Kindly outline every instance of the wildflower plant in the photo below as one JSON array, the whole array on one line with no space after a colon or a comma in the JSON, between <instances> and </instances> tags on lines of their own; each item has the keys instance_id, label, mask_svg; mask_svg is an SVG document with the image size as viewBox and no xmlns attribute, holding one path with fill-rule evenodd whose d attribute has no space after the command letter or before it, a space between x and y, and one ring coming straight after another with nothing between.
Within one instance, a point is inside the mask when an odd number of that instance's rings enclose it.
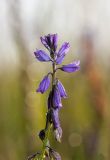
<instances>
[{"instance_id":1,"label":"wildflower plant","mask_svg":"<svg viewBox=\"0 0 110 160\"><path fill-rule=\"evenodd\" d=\"M50 54L49 56L45 51L37 49L34 53L35 56L38 61L45 62L50 62L52 65L52 72L50 72L46 75L44 77L40 83L38 89L35 91L42 93L42 94L47 91L47 90L50 86L51 85L50 93L49 93L47 105L48 105L46 117L46 121L45 128L43 129L39 132L39 136L43 143L43 146L41 152L33 155L28 158L29 160L33 159L40 160L45 160L43 159L50 160L61 160L61 158L60 154L53 149L51 147L49 141L49 135L50 131L52 131L56 140L56 141L61 142L62 133L62 129L60 123L59 116L59 112L62 107L62 103L61 99L63 98L67 98L67 94L63 85L60 80L56 77L56 73L59 69L61 71L70 73L78 71L80 68L80 61L73 61L72 63L58 67L57 66L61 64L63 61L70 48L70 46L68 42L64 42L59 50L57 50L58 44L58 35L56 34L49 34L45 36L40 38L42 44L46 47ZM51 75L51 80L50 78Z\"/></svg>"}]
</instances>

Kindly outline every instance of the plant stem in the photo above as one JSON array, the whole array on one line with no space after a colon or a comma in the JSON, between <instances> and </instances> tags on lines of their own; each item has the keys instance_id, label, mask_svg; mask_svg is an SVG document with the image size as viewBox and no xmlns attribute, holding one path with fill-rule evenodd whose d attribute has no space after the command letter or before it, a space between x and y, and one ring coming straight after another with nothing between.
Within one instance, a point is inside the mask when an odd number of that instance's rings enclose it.
<instances>
[{"instance_id":1,"label":"plant stem","mask_svg":"<svg viewBox=\"0 0 110 160\"><path fill-rule=\"evenodd\" d=\"M45 133L45 137L43 141L43 145L41 154L38 160L43 160L45 158L45 154L47 149L47 147L49 144L49 136L51 125L48 119L48 114L51 112L48 110L46 122ZM52 74L52 90L53 90L55 83L55 77L56 79L55 75L56 69L55 59L52 65L52 71L53 69Z\"/></svg>"},{"instance_id":2,"label":"plant stem","mask_svg":"<svg viewBox=\"0 0 110 160\"><path fill-rule=\"evenodd\" d=\"M47 147L49 144L49 137L50 127L51 129L50 123L48 123L47 128L45 132L45 139L43 141L43 145L41 154L39 158L39 160L43 160L45 156L45 154Z\"/></svg>"}]
</instances>

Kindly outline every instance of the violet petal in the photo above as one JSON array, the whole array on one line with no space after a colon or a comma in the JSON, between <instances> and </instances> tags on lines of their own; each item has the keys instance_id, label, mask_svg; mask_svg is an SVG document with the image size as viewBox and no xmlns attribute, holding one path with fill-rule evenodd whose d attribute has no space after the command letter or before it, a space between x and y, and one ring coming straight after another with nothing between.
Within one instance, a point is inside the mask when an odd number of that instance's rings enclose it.
<instances>
[{"instance_id":1,"label":"violet petal","mask_svg":"<svg viewBox=\"0 0 110 160\"><path fill-rule=\"evenodd\" d=\"M63 55L62 55L59 57L57 57L56 62L56 64L61 64L64 59L65 55L64 53Z\"/></svg>"},{"instance_id":2,"label":"violet petal","mask_svg":"<svg viewBox=\"0 0 110 160\"><path fill-rule=\"evenodd\" d=\"M80 68L80 61L78 60L79 61L74 61L74 62L67 65L63 65L60 69L65 72L68 72L69 73L78 71Z\"/></svg>"},{"instance_id":3,"label":"violet petal","mask_svg":"<svg viewBox=\"0 0 110 160\"><path fill-rule=\"evenodd\" d=\"M53 93L53 107L56 108L61 108L62 107L61 98L59 90L55 87Z\"/></svg>"},{"instance_id":4,"label":"violet petal","mask_svg":"<svg viewBox=\"0 0 110 160\"><path fill-rule=\"evenodd\" d=\"M60 127L59 114L59 109L53 109L51 113L51 116L53 124L54 129L56 129Z\"/></svg>"},{"instance_id":5,"label":"violet petal","mask_svg":"<svg viewBox=\"0 0 110 160\"><path fill-rule=\"evenodd\" d=\"M49 49L48 41L47 40L46 36L42 37L40 37L40 39L43 45L48 49Z\"/></svg>"},{"instance_id":6,"label":"violet petal","mask_svg":"<svg viewBox=\"0 0 110 160\"><path fill-rule=\"evenodd\" d=\"M54 33L53 42L54 51L56 51L58 44L58 36L59 35L55 34Z\"/></svg>"},{"instance_id":7,"label":"violet petal","mask_svg":"<svg viewBox=\"0 0 110 160\"><path fill-rule=\"evenodd\" d=\"M69 50L70 46L69 43L66 42L65 41L59 50L57 54L56 64L61 64L65 56Z\"/></svg>"},{"instance_id":8,"label":"violet petal","mask_svg":"<svg viewBox=\"0 0 110 160\"><path fill-rule=\"evenodd\" d=\"M43 37L40 37L42 44L49 50L51 50L56 51L58 42L58 35L56 34L49 34Z\"/></svg>"},{"instance_id":9,"label":"violet petal","mask_svg":"<svg viewBox=\"0 0 110 160\"><path fill-rule=\"evenodd\" d=\"M37 92L41 92L42 94L49 88L50 84L50 79L48 75L46 75L40 83L38 88L37 91Z\"/></svg>"},{"instance_id":10,"label":"violet petal","mask_svg":"<svg viewBox=\"0 0 110 160\"><path fill-rule=\"evenodd\" d=\"M49 156L55 160L61 160L61 157L59 153L50 148L49 149Z\"/></svg>"},{"instance_id":11,"label":"violet petal","mask_svg":"<svg viewBox=\"0 0 110 160\"><path fill-rule=\"evenodd\" d=\"M39 61L46 62L47 61L51 61L51 58L47 55L49 54L47 54L42 50L36 50L34 53L36 57Z\"/></svg>"},{"instance_id":12,"label":"violet petal","mask_svg":"<svg viewBox=\"0 0 110 160\"><path fill-rule=\"evenodd\" d=\"M64 87L62 83L58 80L57 85L57 87L59 91L61 97L63 98L67 98L67 94Z\"/></svg>"},{"instance_id":13,"label":"violet petal","mask_svg":"<svg viewBox=\"0 0 110 160\"><path fill-rule=\"evenodd\" d=\"M58 142L61 142L62 134L62 128L60 127L55 130L54 131L55 137Z\"/></svg>"}]
</instances>

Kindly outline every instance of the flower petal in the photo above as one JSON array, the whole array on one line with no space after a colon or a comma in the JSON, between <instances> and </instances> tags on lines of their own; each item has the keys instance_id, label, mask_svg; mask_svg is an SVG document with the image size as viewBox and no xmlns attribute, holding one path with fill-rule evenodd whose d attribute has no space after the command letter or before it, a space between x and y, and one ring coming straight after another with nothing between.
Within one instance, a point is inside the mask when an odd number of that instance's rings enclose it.
<instances>
[{"instance_id":1,"label":"flower petal","mask_svg":"<svg viewBox=\"0 0 110 160\"><path fill-rule=\"evenodd\" d=\"M58 142L61 142L62 132L62 128L60 127L55 130L54 131L55 137Z\"/></svg>"},{"instance_id":2,"label":"flower petal","mask_svg":"<svg viewBox=\"0 0 110 160\"><path fill-rule=\"evenodd\" d=\"M42 37L40 37L40 39L43 45L48 49L49 49L48 41L47 40L46 36Z\"/></svg>"},{"instance_id":3,"label":"flower petal","mask_svg":"<svg viewBox=\"0 0 110 160\"><path fill-rule=\"evenodd\" d=\"M56 51L58 44L58 36L59 35L55 34L54 33L53 42L54 51Z\"/></svg>"},{"instance_id":4,"label":"flower petal","mask_svg":"<svg viewBox=\"0 0 110 160\"><path fill-rule=\"evenodd\" d=\"M60 68L58 68L65 72L68 72L69 73L78 71L80 68L80 61L78 60L79 61L74 61L74 62L67 65L64 65Z\"/></svg>"},{"instance_id":5,"label":"flower petal","mask_svg":"<svg viewBox=\"0 0 110 160\"><path fill-rule=\"evenodd\" d=\"M58 80L57 85L57 87L59 91L61 97L66 98L67 98L67 94L64 87L62 83Z\"/></svg>"},{"instance_id":6,"label":"flower petal","mask_svg":"<svg viewBox=\"0 0 110 160\"><path fill-rule=\"evenodd\" d=\"M59 109L57 108L58 109L53 109L51 113L51 115L53 126L55 137L57 141L61 142L62 132L62 130L60 126L59 115Z\"/></svg>"},{"instance_id":7,"label":"flower petal","mask_svg":"<svg viewBox=\"0 0 110 160\"><path fill-rule=\"evenodd\" d=\"M56 51L58 42L58 35L56 34L49 34L43 37L40 37L42 44L49 50L51 50Z\"/></svg>"},{"instance_id":8,"label":"flower petal","mask_svg":"<svg viewBox=\"0 0 110 160\"><path fill-rule=\"evenodd\" d=\"M53 93L53 107L56 108L61 108L62 107L61 98L59 90L55 87Z\"/></svg>"},{"instance_id":9,"label":"flower petal","mask_svg":"<svg viewBox=\"0 0 110 160\"><path fill-rule=\"evenodd\" d=\"M66 42L65 41L59 50L57 54L56 64L61 64L65 56L69 50L70 46L69 43Z\"/></svg>"},{"instance_id":10,"label":"flower petal","mask_svg":"<svg viewBox=\"0 0 110 160\"><path fill-rule=\"evenodd\" d=\"M59 109L53 109L51 113L51 116L53 124L54 129L59 128L60 127L59 114Z\"/></svg>"},{"instance_id":11,"label":"flower petal","mask_svg":"<svg viewBox=\"0 0 110 160\"><path fill-rule=\"evenodd\" d=\"M49 54L47 54L42 50L36 50L34 53L36 57L39 61L46 62L47 61L51 61L51 58L47 55Z\"/></svg>"},{"instance_id":12,"label":"flower petal","mask_svg":"<svg viewBox=\"0 0 110 160\"><path fill-rule=\"evenodd\" d=\"M61 157L59 153L50 148L49 149L49 154L50 158L53 158L55 160L61 160Z\"/></svg>"},{"instance_id":13,"label":"flower petal","mask_svg":"<svg viewBox=\"0 0 110 160\"><path fill-rule=\"evenodd\" d=\"M50 84L50 80L48 75L46 75L40 83L38 88L37 91L37 92L41 92L42 94L49 88Z\"/></svg>"},{"instance_id":14,"label":"flower petal","mask_svg":"<svg viewBox=\"0 0 110 160\"><path fill-rule=\"evenodd\" d=\"M65 54L69 51L70 45L68 42L64 42L58 52L58 56L62 56L60 55Z\"/></svg>"},{"instance_id":15,"label":"flower petal","mask_svg":"<svg viewBox=\"0 0 110 160\"><path fill-rule=\"evenodd\" d=\"M59 57L57 57L56 62L56 64L61 64L64 59L65 55L64 53L63 55L62 55Z\"/></svg>"}]
</instances>

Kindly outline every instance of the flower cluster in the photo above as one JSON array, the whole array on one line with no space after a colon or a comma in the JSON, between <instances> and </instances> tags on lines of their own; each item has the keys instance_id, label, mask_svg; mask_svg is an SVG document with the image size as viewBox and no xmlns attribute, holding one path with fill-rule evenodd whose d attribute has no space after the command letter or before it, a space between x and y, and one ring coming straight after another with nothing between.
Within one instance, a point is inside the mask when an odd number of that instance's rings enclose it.
<instances>
[{"instance_id":1,"label":"flower cluster","mask_svg":"<svg viewBox=\"0 0 110 160\"><path fill-rule=\"evenodd\" d=\"M62 134L62 130L60 124L59 115L59 111L62 106L62 102L61 99L63 98L67 98L67 94L63 85L60 81L60 80L56 78L56 72L59 70L70 73L78 71L80 68L80 61L73 61L72 63L58 67L57 66L61 64L63 61L70 48L70 46L68 42L64 42L58 51L57 47L58 49L58 35L56 34L49 34L45 36L40 38L43 45L46 47L50 54L48 55L46 52L42 50L38 50L38 49L34 52L36 59L42 62L51 62L52 64L53 71L44 76L44 77L40 83L38 88L36 91L41 93L43 94L49 87L51 83L50 75L51 77L52 75L52 87L49 94L48 101L48 105L47 120L45 129L41 131L39 135L41 139L45 140L45 133L48 128L48 123L50 123L53 127L54 134L57 141L61 141ZM43 139L42 137L43 134ZM51 152L52 154L52 149ZM55 159L57 160L57 158Z\"/></svg>"}]
</instances>

